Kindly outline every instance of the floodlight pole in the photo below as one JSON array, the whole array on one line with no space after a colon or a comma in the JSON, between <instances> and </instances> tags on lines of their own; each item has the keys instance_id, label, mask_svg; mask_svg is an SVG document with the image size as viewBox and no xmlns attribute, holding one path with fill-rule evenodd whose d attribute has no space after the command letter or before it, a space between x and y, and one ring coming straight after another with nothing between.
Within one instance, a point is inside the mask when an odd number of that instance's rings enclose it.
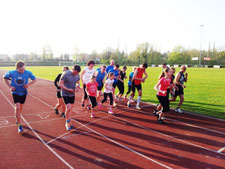
<instances>
[{"instance_id":1,"label":"floodlight pole","mask_svg":"<svg viewBox=\"0 0 225 169\"><path fill-rule=\"evenodd\" d=\"M201 32L201 36L200 47L200 53L199 62L199 66L201 66L201 62L202 52L202 42L203 30L203 26L205 25L201 24L203 25L200 25Z\"/></svg>"}]
</instances>

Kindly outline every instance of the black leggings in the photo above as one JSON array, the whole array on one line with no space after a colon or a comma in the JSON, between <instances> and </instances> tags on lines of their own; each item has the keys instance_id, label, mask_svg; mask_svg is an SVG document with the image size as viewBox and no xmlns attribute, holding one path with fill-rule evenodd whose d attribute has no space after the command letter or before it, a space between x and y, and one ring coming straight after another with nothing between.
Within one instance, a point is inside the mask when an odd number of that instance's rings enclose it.
<instances>
[{"instance_id":1,"label":"black leggings","mask_svg":"<svg viewBox=\"0 0 225 169\"><path fill-rule=\"evenodd\" d=\"M119 94L124 94L124 83L123 83L119 81L117 81L117 86L119 90Z\"/></svg>"},{"instance_id":2,"label":"black leggings","mask_svg":"<svg viewBox=\"0 0 225 169\"><path fill-rule=\"evenodd\" d=\"M157 97L159 101L163 108L162 112L165 113L169 111L170 109L169 102L169 98L166 96L158 96L157 94Z\"/></svg>"},{"instance_id":3,"label":"black leggings","mask_svg":"<svg viewBox=\"0 0 225 169\"><path fill-rule=\"evenodd\" d=\"M86 90L86 84L83 85L83 90L84 94L83 98L85 101L88 97Z\"/></svg>"},{"instance_id":4,"label":"black leggings","mask_svg":"<svg viewBox=\"0 0 225 169\"><path fill-rule=\"evenodd\" d=\"M132 87L131 85L128 85L128 90L126 94L128 95L131 91Z\"/></svg>"},{"instance_id":5,"label":"black leggings","mask_svg":"<svg viewBox=\"0 0 225 169\"><path fill-rule=\"evenodd\" d=\"M113 105L113 97L112 93L104 93L104 100L103 98L102 103L106 102L107 100L107 96L111 97L110 98L110 105Z\"/></svg>"}]
</instances>

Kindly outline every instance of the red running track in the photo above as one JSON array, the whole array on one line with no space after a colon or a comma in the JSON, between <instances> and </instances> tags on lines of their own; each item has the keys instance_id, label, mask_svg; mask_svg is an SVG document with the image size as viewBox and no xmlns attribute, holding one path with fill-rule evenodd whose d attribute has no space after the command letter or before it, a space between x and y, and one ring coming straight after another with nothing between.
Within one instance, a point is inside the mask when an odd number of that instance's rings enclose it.
<instances>
[{"instance_id":1,"label":"red running track","mask_svg":"<svg viewBox=\"0 0 225 169\"><path fill-rule=\"evenodd\" d=\"M133 169L144 168L208 168L225 168L225 121L187 113L179 114L173 111L167 114L166 125L161 125L156 123L156 117L152 115L154 106L146 103L142 103L142 110L136 110L133 108L128 109L125 102L120 102L116 108L114 108L115 115L107 114L107 102L101 111L96 110L96 118L90 118L90 114L86 109L81 107L81 92L77 92L72 121L76 128L69 132L65 131L65 119L54 114L53 108L56 103L56 93L55 88L52 82L47 80L38 79L36 84L29 88L29 94L24 107L23 118L25 132L22 136L17 134L17 128L15 124L14 113L10 91L2 81L0 81L0 104L1 108L0 113L0 168L6 169L9 168L47 168L88 168L92 169L97 168L129 168ZM5 71L0 70L1 78Z\"/></svg>"}]
</instances>

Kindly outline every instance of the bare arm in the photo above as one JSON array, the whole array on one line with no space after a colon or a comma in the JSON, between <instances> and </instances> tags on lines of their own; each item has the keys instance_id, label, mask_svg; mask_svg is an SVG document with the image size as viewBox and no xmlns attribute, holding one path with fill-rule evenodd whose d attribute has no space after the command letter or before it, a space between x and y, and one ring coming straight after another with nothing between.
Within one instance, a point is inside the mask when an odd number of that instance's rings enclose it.
<instances>
[{"instance_id":1,"label":"bare arm","mask_svg":"<svg viewBox=\"0 0 225 169\"><path fill-rule=\"evenodd\" d=\"M97 70L94 75L96 76L94 77L97 77L99 72Z\"/></svg>"},{"instance_id":2,"label":"bare arm","mask_svg":"<svg viewBox=\"0 0 225 169\"><path fill-rule=\"evenodd\" d=\"M8 79L4 78L4 81L8 87L9 87L11 91L15 91L15 87L12 87L10 84Z\"/></svg>"},{"instance_id":3,"label":"bare arm","mask_svg":"<svg viewBox=\"0 0 225 169\"><path fill-rule=\"evenodd\" d=\"M84 69L81 74L81 79L83 85L84 83L83 78L85 71Z\"/></svg>"},{"instance_id":4,"label":"bare arm","mask_svg":"<svg viewBox=\"0 0 225 169\"><path fill-rule=\"evenodd\" d=\"M107 74L106 73L102 81L103 85L105 82L105 78Z\"/></svg>"},{"instance_id":5,"label":"bare arm","mask_svg":"<svg viewBox=\"0 0 225 169\"><path fill-rule=\"evenodd\" d=\"M114 77L114 79L116 79L122 82L123 84L123 80L120 79L120 77Z\"/></svg>"},{"instance_id":6,"label":"bare arm","mask_svg":"<svg viewBox=\"0 0 225 169\"><path fill-rule=\"evenodd\" d=\"M148 75L146 71L144 72L145 76L143 79L144 80L148 78Z\"/></svg>"},{"instance_id":7,"label":"bare arm","mask_svg":"<svg viewBox=\"0 0 225 169\"><path fill-rule=\"evenodd\" d=\"M30 86L33 85L36 81L36 79L33 80L27 84L22 87L26 89Z\"/></svg>"},{"instance_id":8,"label":"bare arm","mask_svg":"<svg viewBox=\"0 0 225 169\"><path fill-rule=\"evenodd\" d=\"M175 78L175 84L179 85L183 85L179 82L180 77L180 73L177 73L176 77Z\"/></svg>"},{"instance_id":9,"label":"bare arm","mask_svg":"<svg viewBox=\"0 0 225 169\"><path fill-rule=\"evenodd\" d=\"M160 82L158 82L154 87L154 89L158 92L165 93L167 91L164 91L160 90L159 85L160 87Z\"/></svg>"},{"instance_id":10,"label":"bare arm","mask_svg":"<svg viewBox=\"0 0 225 169\"><path fill-rule=\"evenodd\" d=\"M188 73L185 73L185 80L184 80L187 84L187 81Z\"/></svg>"},{"instance_id":11,"label":"bare arm","mask_svg":"<svg viewBox=\"0 0 225 169\"><path fill-rule=\"evenodd\" d=\"M158 79L159 81L163 76L164 78L164 73L165 72L161 73Z\"/></svg>"}]
</instances>

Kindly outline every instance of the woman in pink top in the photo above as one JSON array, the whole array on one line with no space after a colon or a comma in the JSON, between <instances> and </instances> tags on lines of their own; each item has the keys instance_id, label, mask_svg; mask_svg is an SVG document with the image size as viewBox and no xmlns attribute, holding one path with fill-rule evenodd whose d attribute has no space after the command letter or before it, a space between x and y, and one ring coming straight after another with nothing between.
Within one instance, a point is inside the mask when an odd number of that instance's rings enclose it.
<instances>
[{"instance_id":1,"label":"woman in pink top","mask_svg":"<svg viewBox=\"0 0 225 169\"><path fill-rule=\"evenodd\" d=\"M88 109L92 110L91 111L91 117L94 118L93 109L94 108L98 105L97 102L96 98L97 94L97 90L98 84L96 81L96 77L93 75L92 75L90 80L86 85L86 91L90 101L91 105L92 106L88 106Z\"/></svg>"},{"instance_id":2,"label":"woman in pink top","mask_svg":"<svg viewBox=\"0 0 225 169\"><path fill-rule=\"evenodd\" d=\"M165 77L162 77L159 81L154 88L157 92L157 97L159 101L163 108L162 110L156 110L159 112L156 112L157 120L160 124L164 124L166 123L162 120L163 114L164 113L165 113L170 110L169 103L169 99L167 95L167 89L171 87L170 83L171 81L172 70L168 68L167 67L164 71L165 75Z\"/></svg>"}]
</instances>

